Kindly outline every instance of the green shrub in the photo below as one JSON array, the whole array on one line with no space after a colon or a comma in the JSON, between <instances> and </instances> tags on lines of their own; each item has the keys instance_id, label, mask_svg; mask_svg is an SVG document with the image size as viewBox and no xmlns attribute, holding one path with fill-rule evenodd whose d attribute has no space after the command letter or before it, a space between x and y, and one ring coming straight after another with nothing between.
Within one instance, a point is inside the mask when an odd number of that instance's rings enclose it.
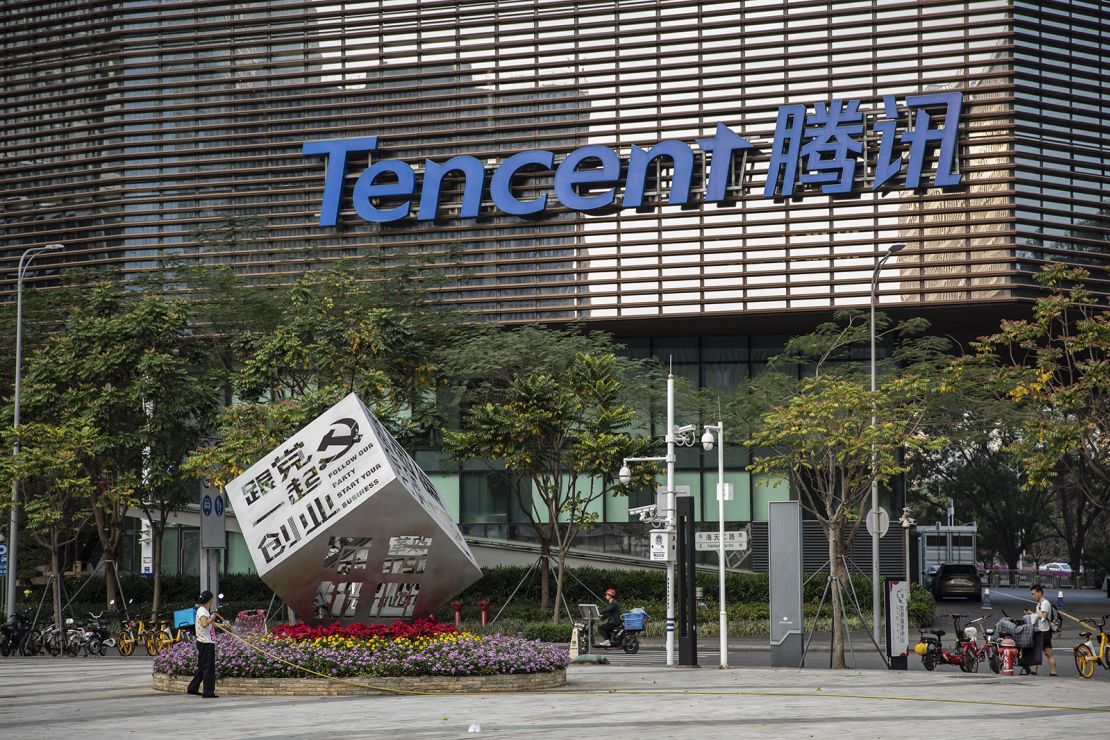
<instances>
[{"instance_id":1,"label":"green shrub","mask_svg":"<svg viewBox=\"0 0 1110 740\"><path fill-rule=\"evenodd\" d=\"M568 623L554 624L548 623L528 623L523 626L522 634L527 639L540 640L546 642L566 644L570 642L572 629L572 625Z\"/></svg>"}]
</instances>

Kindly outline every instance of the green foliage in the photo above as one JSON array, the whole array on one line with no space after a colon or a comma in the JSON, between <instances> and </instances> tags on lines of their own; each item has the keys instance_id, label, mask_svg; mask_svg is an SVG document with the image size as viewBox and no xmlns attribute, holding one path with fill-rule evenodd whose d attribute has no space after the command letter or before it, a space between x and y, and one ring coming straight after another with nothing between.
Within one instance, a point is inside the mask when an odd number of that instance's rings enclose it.
<instances>
[{"instance_id":1,"label":"green foliage","mask_svg":"<svg viewBox=\"0 0 1110 740\"><path fill-rule=\"evenodd\" d=\"M239 347L239 371L233 382L242 402L226 408L219 419L216 444L195 450L185 467L192 473L218 483L226 483L299 428L350 393L355 392L403 444L427 437L443 423L435 393L444 383L443 367L437 358L445 345L460 333L449 312L435 310L420 284L405 280L403 274L371 282L349 265L303 276L285 295L280 319L270 329L246 338Z\"/></svg>"},{"instance_id":2,"label":"green foliage","mask_svg":"<svg viewBox=\"0 0 1110 740\"><path fill-rule=\"evenodd\" d=\"M227 605L223 612L233 614L242 609L266 608L270 605L273 593L256 574L222 574L221 581L222 603ZM63 580L63 592L71 597L77 595L68 612L83 619L89 611L98 612L104 609L108 598L105 582L102 578L68 577ZM161 581L162 596L160 609L166 613L194 606L200 589L198 576L182 575L163 575ZM131 603L128 608L133 615L146 617L153 598L153 578L132 574L122 574L120 578L123 594ZM19 593L19 610L33 615L42 597L43 586L33 586ZM273 601L275 610L281 606L281 601Z\"/></svg>"},{"instance_id":3,"label":"green foliage","mask_svg":"<svg viewBox=\"0 0 1110 740\"><path fill-rule=\"evenodd\" d=\"M1002 322L999 333L983 338L974 345L978 354L970 362L993 369L992 388L1025 412L1022 436L1011 445L1023 462L1030 486L1045 488L1064 471L1079 466L1072 478L1073 484L1084 487L1086 480L1094 480L1099 490L1090 492L1095 496L1110 496L1110 420L1110 314L1103 303L1084 284L1091 276L1085 269L1056 264L1045 268L1036 278L1049 292L1035 302L1032 319Z\"/></svg>"},{"instance_id":4,"label":"green foliage","mask_svg":"<svg viewBox=\"0 0 1110 740\"><path fill-rule=\"evenodd\" d=\"M526 639L537 640L554 643L570 643L572 627L568 623L556 624L549 622L534 622L524 624L521 633Z\"/></svg>"},{"instance_id":5,"label":"green foliage","mask_svg":"<svg viewBox=\"0 0 1110 740\"><path fill-rule=\"evenodd\" d=\"M631 435L636 413L629 394L647 375L645 364L617 356L613 342L600 334L578 335L527 327L511 331L481 332L448 354L448 365L464 400L471 404L464 415L461 431L445 433L445 442L457 461L480 460L509 472L517 500L538 535L543 558L554 544L556 559L556 603L564 581L563 561L579 530L595 526L598 518L587 509L609 491L623 496L630 490L615 479L625 457L645 456L651 442ZM640 468L632 485L651 485L652 471ZM511 376L490 367L491 361L520 369ZM527 356L521 354L521 347L529 348ZM546 586L540 600L546 602ZM487 369L490 375L476 374Z\"/></svg>"},{"instance_id":6,"label":"green foliage","mask_svg":"<svg viewBox=\"0 0 1110 740\"><path fill-rule=\"evenodd\" d=\"M577 603L599 603L605 588L617 588L622 609L644 608L649 616L647 636L660 636L665 619L665 570L614 570L583 567L570 569L566 590L566 601L577 619ZM524 577L526 569L518 566L485 568L482 578L462 594L464 625L473 625L477 630L477 599L490 598L490 620L501 613L497 623L486 630L519 631L526 624L539 621L548 615L541 607L538 580L534 575L521 586L506 608L506 601ZM766 573L727 573L726 578L726 597L731 636L767 635L769 614L769 580ZM699 635L716 634L718 618L716 574L699 572L696 581L703 591L707 608L699 611ZM909 615L912 628L930 626L936 617L933 595L918 584L912 584ZM814 618L826 580L819 576L804 585L804 608L807 624ZM851 580L865 617L869 619L871 611L871 585L868 576L856 573ZM436 619L444 622L453 621L453 610L446 606L436 612ZM827 595L822 615L825 620L832 618ZM565 623L551 633L567 629Z\"/></svg>"},{"instance_id":7,"label":"green foliage","mask_svg":"<svg viewBox=\"0 0 1110 740\"><path fill-rule=\"evenodd\" d=\"M91 518L90 505L95 492L95 485L89 473L90 461L99 442L98 431L76 419L56 425L40 423L21 424L17 432L9 430L3 434L6 448L11 449L15 440L19 441L21 447L19 456L0 455L0 480L4 480L4 490L9 490L13 481L20 480L24 533L50 553L52 567L60 569L63 549L77 540ZM5 495L0 502L0 512L6 513L13 500ZM54 606L60 607L61 590L55 594Z\"/></svg>"}]
</instances>

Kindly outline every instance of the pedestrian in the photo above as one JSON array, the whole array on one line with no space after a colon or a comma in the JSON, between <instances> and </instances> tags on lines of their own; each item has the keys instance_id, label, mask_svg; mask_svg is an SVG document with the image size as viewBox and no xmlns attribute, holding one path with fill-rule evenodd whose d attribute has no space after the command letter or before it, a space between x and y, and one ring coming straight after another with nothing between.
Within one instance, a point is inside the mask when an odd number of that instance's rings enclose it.
<instances>
[{"instance_id":1,"label":"pedestrian","mask_svg":"<svg viewBox=\"0 0 1110 740\"><path fill-rule=\"evenodd\" d=\"M205 590L199 595L196 613L195 627L197 654L197 668L186 692L191 695L199 695L205 698L219 698L215 691L216 670L215 663L215 638L213 622L219 613L211 611L215 597L211 591ZM203 681L203 694L199 691Z\"/></svg>"},{"instance_id":2,"label":"pedestrian","mask_svg":"<svg viewBox=\"0 0 1110 740\"><path fill-rule=\"evenodd\" d=\"M1033 646L1028 650L1029 655L1025 661L1025 672L1037 675L1039 667L1042 662L1042 654L1048 663L1050 676L1057 676L1057 670L1052 648L1051 615L1052 608L1050 603L1044 596L1043 587L1039 584L1034 584L1030 589L1030 594L1037 605L1033 610L1025 609L1026 620L1033 624Z\"/></svg>"}]
</instances>

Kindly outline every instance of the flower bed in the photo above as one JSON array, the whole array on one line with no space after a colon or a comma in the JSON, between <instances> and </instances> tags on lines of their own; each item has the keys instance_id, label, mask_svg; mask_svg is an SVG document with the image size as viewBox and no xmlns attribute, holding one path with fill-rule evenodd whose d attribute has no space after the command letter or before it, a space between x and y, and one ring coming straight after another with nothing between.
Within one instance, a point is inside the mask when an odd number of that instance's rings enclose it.
<instances>
[{"instance_id":1,"label":"flower bed","mask_svg":"<svg viewBox=\"0 0 1110 740\"><path fill-rule=\"evenodd\" d=\"M388 627L370 626L370 632L386 632L367 636L366 625L323 628L283 628L263 636L245 636L243 640L221 632L216 637L217 678L300 678L311 676L298 665L329 677L480 676L550 672L565 668L569 662L568 652L558 647L513 636L480 636L455 631L454 627L429 623L423 625L396 623ZM196 649L193 642L182 641L154 657L153 669L156 674L191 675L196 668Z\"/></svg>"}]
</instances>

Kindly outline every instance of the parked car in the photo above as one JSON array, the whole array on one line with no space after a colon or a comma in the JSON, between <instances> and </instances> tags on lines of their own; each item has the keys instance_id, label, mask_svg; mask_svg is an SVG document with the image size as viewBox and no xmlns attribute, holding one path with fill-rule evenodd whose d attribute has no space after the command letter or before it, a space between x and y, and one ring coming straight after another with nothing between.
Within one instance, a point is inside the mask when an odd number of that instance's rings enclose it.
<instances>
[{"instance_id":1,"label":"parked car","mask_svg":"<svg viewBox=\"0 0 1110 740\"><path fill-rule=\"evenodd\" d=\"M1072 569L1070 564L1061 562L1053 562L1045 564L1040 567L1040 571L1046 574L1053 575L1066 576L1070 577L1072 574Z\"/></svg>"},{"instance_id":2,"label":"parked car","mask_svg":"<svg viewBox=\"0 0 1110 740\"><path fill-rule=\"evenodd\" d=\"M980 601L982 590L982 581L975 565L971 564L953 564L949 563L941 565L932 582L932 590L936 598L964 597L974 601Z\"/></svg>"}]
</instances>

